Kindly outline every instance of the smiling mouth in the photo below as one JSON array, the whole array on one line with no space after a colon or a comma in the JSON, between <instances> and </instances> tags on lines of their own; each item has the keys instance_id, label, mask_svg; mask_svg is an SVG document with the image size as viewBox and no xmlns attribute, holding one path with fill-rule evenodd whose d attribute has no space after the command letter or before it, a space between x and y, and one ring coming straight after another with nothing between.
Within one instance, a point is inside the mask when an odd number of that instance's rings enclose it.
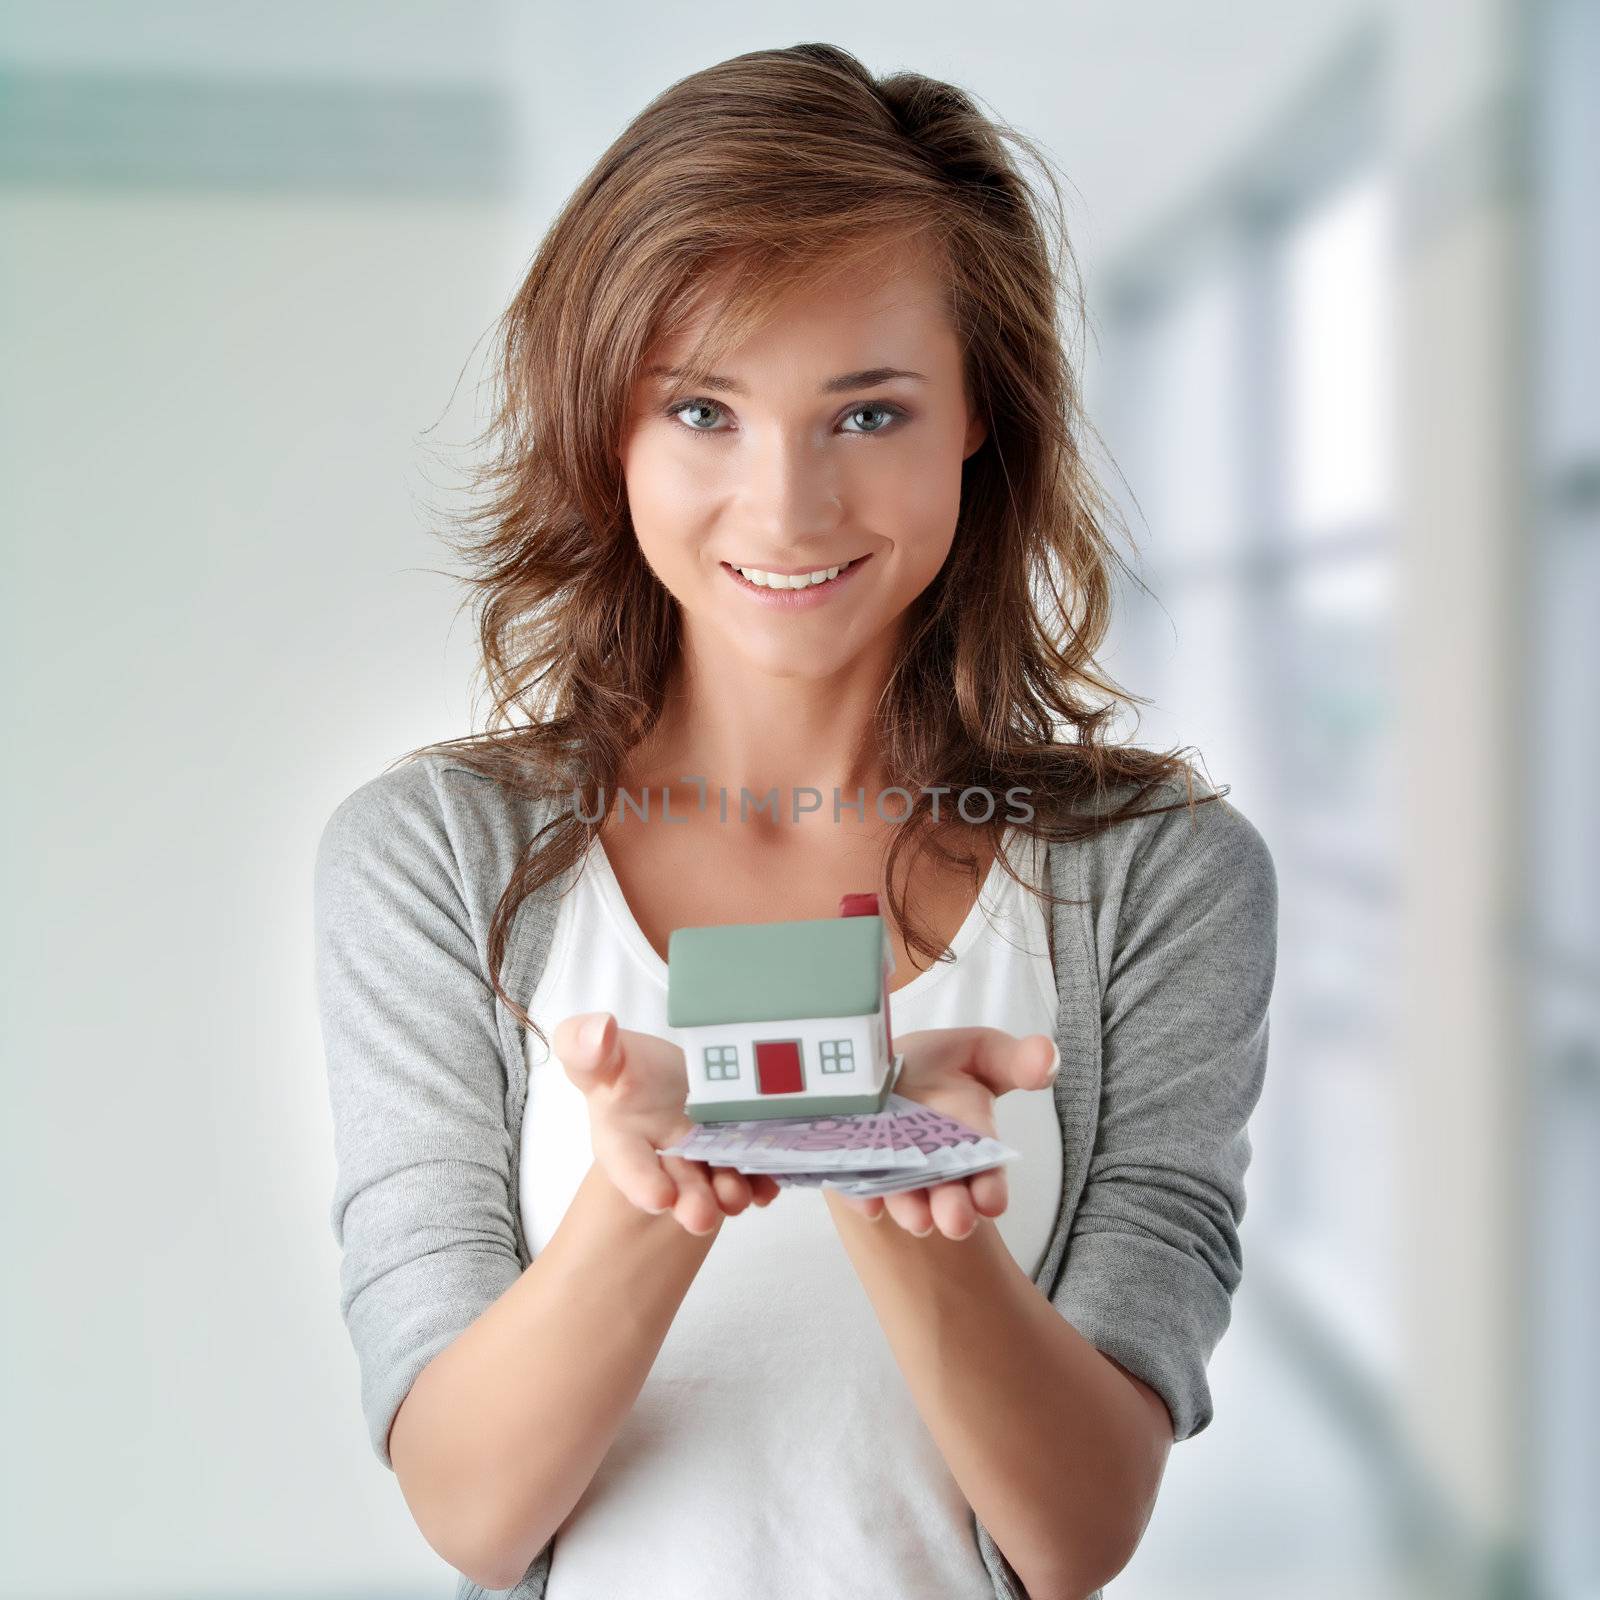
<instances>
[{"instance_id":1,"label":"smiling mouth","mask_svg":"<svg viewBox=\"0 0 1600 1600\"><path fill-rule=\"evenodd\" d=\"M824 588L861 565L869 556L863 555L837 566L815 568L808 573L788 575L773 573L754 567L742 567L725 561L721 563L733 576L750 586L780 594L787 593L803 593L813 588Z\"/></svg>"}]
</instances>

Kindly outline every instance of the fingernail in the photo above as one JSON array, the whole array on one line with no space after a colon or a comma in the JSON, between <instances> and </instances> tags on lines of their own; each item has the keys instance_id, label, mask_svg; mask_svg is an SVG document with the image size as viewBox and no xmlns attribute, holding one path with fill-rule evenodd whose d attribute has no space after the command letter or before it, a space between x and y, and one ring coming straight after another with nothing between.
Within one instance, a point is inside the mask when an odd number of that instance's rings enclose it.
<instances>
[{"instance_id":1,"label":"fingernail","mask_svg":"<svg viewBox=\"0 0 1600 1600\"><path fill-rule=\"evenodd\" d=\"M586 1050L593 1050L598 1048L603 1033L606 1017L602 1012L592 1016L582 1027L581 1046Z\"/></svg>"}]
</instances>

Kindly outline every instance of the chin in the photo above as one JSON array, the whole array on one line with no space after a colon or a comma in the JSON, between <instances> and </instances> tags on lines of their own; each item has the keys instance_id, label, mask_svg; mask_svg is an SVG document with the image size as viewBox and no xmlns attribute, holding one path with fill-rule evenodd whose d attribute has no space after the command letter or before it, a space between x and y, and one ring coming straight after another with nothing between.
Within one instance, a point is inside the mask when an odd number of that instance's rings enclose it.
<instances>
[{"instance_id":1,"label":"chin","mask_svg":"<svg viewBox=\"0 0 1600 1600\"><path fill-rule=\"evenodd\" d=\"M760 673L771 678L822 682L831 678L847 663L848 657L833 649L823 655L786 645L776 648L726 647L726 664L739 671Z\"/></svg>"}]
</instances>

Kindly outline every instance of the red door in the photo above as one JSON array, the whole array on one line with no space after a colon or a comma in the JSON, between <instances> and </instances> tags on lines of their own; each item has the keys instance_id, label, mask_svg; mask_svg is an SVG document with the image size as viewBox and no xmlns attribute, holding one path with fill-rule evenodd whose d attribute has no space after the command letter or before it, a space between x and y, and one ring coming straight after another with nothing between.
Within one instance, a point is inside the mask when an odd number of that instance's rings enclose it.
<instances>
[{"instance_id":1,"label":"red door","mask_svg":"<svg viewBox=\"0 0 1600 1600\"><path fill-rule=\"evenodd\" d=\"M802 1088L799 1042L794 1040L779 1041L756 1041L755 1052L759 1094L798 1093Z\"/></svg>"}]
</instances>

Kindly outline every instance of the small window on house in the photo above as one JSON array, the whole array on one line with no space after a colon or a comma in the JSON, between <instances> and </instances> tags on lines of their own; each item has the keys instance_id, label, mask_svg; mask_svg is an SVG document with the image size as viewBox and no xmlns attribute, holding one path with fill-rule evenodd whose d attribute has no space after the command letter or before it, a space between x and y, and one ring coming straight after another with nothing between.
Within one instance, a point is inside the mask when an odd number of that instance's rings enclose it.
<instances>
[{"instance_id":1,"label":"small window on house","mask_svg":"<svg viewBox=\"0 0 1600 1600\"><path fill-rule=\"evenodd\" d=\"M737 1047L730 1045L704 1047L704 1059L707 1081L736 1079L739 1075Z\"/></svg>"},{"instance_id":2,"label":"small window on house","mask_svg":"<svg viewBox=\"0 0 1600 1600\"><path fill-rule=\"evenodd\" d=\"M847 1039L840 1040L825 1040L820 1042L821 1071L825 1073L849 1073L854 1071L853 1042Z\"/></svg>"}]
</instances>

